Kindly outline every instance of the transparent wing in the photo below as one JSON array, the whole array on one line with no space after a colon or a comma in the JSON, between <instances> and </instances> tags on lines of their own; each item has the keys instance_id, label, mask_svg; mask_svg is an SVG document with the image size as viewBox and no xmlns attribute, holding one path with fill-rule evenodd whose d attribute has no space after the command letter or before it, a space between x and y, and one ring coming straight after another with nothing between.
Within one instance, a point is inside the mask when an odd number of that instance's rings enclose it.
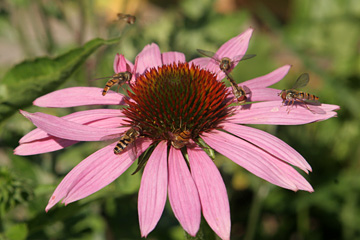
<instances>
[{"instance_id":1,"label":"transparent wing","mask_svg":"<svg viewBox=\"0 0 360 240\"><path fill-rule=\"evenodd\" d=\"M248 54L244 55L238 55L234 57L233 56L232 62L235 64L239 62L240 61L247 60L252 58L256 56L256 54Z\"/></svg>"},{"instance_id":2,"label":"transparent wing","mask_svg":"<svg viewBox=\"0 0 360 240\"><path fill-rule=\"evenodd\" d=\"M131 160L134 161L137 159L137 148L135 142L137 141L133 141L133 142L129 144L125 150L127 150L128 153Z\"/></svg>"},{"instance_id":3,"label":"transparent wing","mask_svg":"<svg viewBox=\"0 0 360 240\"><path fill-rule=\"evenodd\" d=\"M244 90L246 94L251 94L251 91L247 86L243 85L242 87Z\"/></svg>"},{"instance_id":4,"label":"transparent wing","mask_svg":"<svg viewBox=\"0 0 360 240\"><path fill-rule=\"evenodd\" d=\"M213 58L212 57L216 54L214 52L200 49L196 49L199 53L207 57Z\"/></svg>"},{"instance_id":5,"label":"transparent wing","mask_svg":"<svg viewBox=\"0 0 360 240\"><path fill-rule=\"evenodd\" d=\"M321 102L318 100L314 100L302 99L303 102L304 100L304 102L312 105L317 106L321 105Z\"/></svg>"},{"instance_id":6,"label":"transparent wing","mask_svg":"<svg viewBox=\"0 0 360 240\"><path fill-rule=\"evenodd\" d=\"M292 88L293 89L295 89L303 87L307 85L309 81L309 75L308 73L304 73L300 75L294 84Z\"/></svg>"},{"instance_id":7,"label":"transparent wing","mask_svg":"<svg viewBox=\"0 0 360 240\"><path fill-rule=\"evenodd\" d=\"M201 54L205 56L213 59L219 62L220 62L220 60L216 53L213 53L215 52L199 49L196 50Z\"/></svg>"},{"instance_id":8,"label":"transparent wing","mask_svg":"<svg viewBox=\"0 0 360 240\"><path fill-rule=\"evenodd\" d=\"M117 15L118 19L124 19L129 17L130 15L122 13L118 13Z\"/></svg>"},{"instance_id":9,"label":"transparent wing","mask_svg":"<svg viewBox=\"0 0 360 240\"><path fill-rule=\"evenodd\" d=\"M322 109L319 107L313 105L309 105L307 106L310 111L315 114L326 114L326 111Z\"/></svg>"}]
</instances>

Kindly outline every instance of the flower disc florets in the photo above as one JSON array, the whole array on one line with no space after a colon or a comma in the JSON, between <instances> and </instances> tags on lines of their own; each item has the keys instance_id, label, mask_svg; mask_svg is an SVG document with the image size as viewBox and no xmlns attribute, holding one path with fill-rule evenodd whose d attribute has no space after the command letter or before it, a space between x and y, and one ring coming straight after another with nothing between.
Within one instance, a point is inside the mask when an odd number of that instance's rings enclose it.
<instances>
[{"instance_id":1,"label":"flower disc florets","mask_svg":"<svg viewBox=\"0 0 360 240\"><path fill-rule=\"evenodd\" d=\"M131 120L130 124L134 126L138 126L142 128L142 135L150 138L154 140L171 140L172 133L177 133L187 130L191 132L191 138L196 139L201 132L205 132L218 127L219 123L227 117L231 111L228 105L232 102L227 98L228 92L224 84L216 79L216 75L207 70L201 69L197 66L191 65L187 63L164 65L157 68L153 68L137 78L135 83L131 87L132 92L128 92L129 96L131 100L126 100L129 107L123 110L124 114Z\"/></svg>"}]
</instances>

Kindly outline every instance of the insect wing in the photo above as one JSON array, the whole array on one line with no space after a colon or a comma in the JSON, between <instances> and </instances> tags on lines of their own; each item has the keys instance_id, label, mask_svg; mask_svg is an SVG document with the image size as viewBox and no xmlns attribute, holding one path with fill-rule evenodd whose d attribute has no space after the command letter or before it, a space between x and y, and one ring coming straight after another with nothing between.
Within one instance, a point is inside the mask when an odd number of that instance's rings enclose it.
<instances>
[{"instance_id":1,"label":"insect wing","mask_svg":"<svg viewBox=\"0 0 360 240\"><path fill-rule=\"evenodd\" d=\"M244 90L246 94L251 94L251 91L247 86L243 85L242 87Z\"/></svg>"},{"instance_id":2,"label":"insect wing","mask_svg":"<svg viewBox=\"0 0 360 240\"><path fill-rule=\"evenodd\" d=\"M240 61L247 60L252 58L256 56L256 54L247 54L245 55L238 55L234 57L231 59L233 64L236 64Z\"/></svg>"},{"instance_id":3,"label":"insect wing","mask_svg":"<svg viewBox=\"0 0 360 240\"><path fill-rule=\"evenodd\" d=\"M218 55L215 53L214 52L200 49L197 49L197 51L201 54L214 60L217 62L220 62L221 61Z\"/></svg>"},{"instance_id":4,"label":"insect wing","mask_svg":"<svg viewBox=\"0 0 360 240\"><path fill-rule=\"evenodd\" d=\"M103 141L107 141L115 139L118 139L126 133L124 132L120 133L119 133L107 135L101 138L100 140Z\"/></svg>"},{"instance_id":5,"label":"insect wing","mask_svg":"<svg viewBox=\"0 0 360 240\"><path fill-rule=\"evenodd\" d=\"M200 54L205 56L208 57L213 58L216 54L214 52L200 49L196 49Z\"/></svg>"},{"instance_id":6,"label":"insect wing","mask_svg":"<svg viewBox=\"0 0 360 240\"><path fill-rule=\"evenodd\" d=\"M309 75L308 73L304 73L300 75L294 84L292 88L293 89L295 89L303 87L307 85L309 81Z\"/></svg>"},{"instance_id":7,"label":"insect wing","mask_svg":"<svg viewBox=\"0 0 360 240\"><path fill-rule=\"evenodd\" d=\"M124 150L127 150L129 156L132 161L135 161L137 158L137 152L138 154L137 150L136 143L135 145L136 140L132 142L127 146L128 147Z\"/></svg>"},{"instance_id":8,"label":"insect wing","mask_svg":"<svg viewBox=\"0 0 360 240\"><path fill-rule=\"evenodd\" d=\"M326 114L326 111L316 106L312 105L307 105L307 107L312 113L317 114Z\"/></svg>"}]
</instances>

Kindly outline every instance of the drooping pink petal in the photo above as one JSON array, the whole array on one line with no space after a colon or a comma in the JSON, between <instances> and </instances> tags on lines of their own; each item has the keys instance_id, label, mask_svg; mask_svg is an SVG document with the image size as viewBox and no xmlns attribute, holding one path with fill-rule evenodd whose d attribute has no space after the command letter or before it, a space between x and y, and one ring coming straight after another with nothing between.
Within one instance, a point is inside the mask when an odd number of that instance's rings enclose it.
<instances>
[{"instance_id":1,"label":"drooping pink petal","mask_svg":"<svg viewBox=\"0 0 360 240\"><path fill-rule=\"evenodd\" d=\"M191 170L191 174L194 180L198 190L204 218L205 218L209 225L221 239L230 239L230 230L231 226L229 202L224 182L215 164L201 148L197 147L192 149L188 149L189 161Z\"/></svg>"},{"instance_id":2,"label":"drooping pink petal","mask_svg":"<svg viewBox=\"0 0 360 240\"><path fill-rule=\"evenodd\" d=\"M91 87L73 87L55 91L38 98L32 103L35 105L41 107L57 107L61 108L70 107L90 105L124 105L124 96L118 93L112 92L114 91L109 91L107 95L103 96L102 95L103 88Z\"/></svg>"},{"instance_id":3,"label":"drooping pink petal","mask_svg":"<svg viewBox=\"0 0 360 240\"><path fill-rule=\"evenodd\" d=\"M179 52L165 52L161 54L162 58L162 62L164 65L169 64L176 63L176 64L180 62L182 63L186 62L185 55L183 53Z\"/></svg>"},{"instance_id":4,"label":"drooping pink petal","mask_svg":"<svg viewBox=\"0 0 360 240\"><path fill-rule=\"evenodd\" d=\"M291 65L285 65L263 76L259 77L249 80L246 81L242 84L247 86L251 89L256 88L263 88L267 87L276 83L285 77L291 67Z\"/></svg>"},{"instance_id":5,"label":"drooping pink petal","mask_svg":"<svg viewBox=\"0 0 360 240\"><path fill-rule=\"evenodd\" d=\"M198 58L191 60L189 63L191 67L191 64L194 64L196 66L200 66L198 67L207 69L207 66L210 60L210 58L206 57L200 57L202 58Z\"/></svg>"},{"instance_id":6,"label":"drooping pink petal","mask_svg":"<svg viewBox=\"0 0 360 240\"><path fill-rule=\"evenodd\" d=\"M250 28L246 30L246 31L239 35L231 39L225 43L217 50L216 55L216 56L219 60L225 57L229 58L233 60L246 53L253 30L254 29ZM224 79L225 75L221 70L220 72L219 64L218 62L214 60L210 60L207 66L208 70L218 74L217 80L218 79L219 80ZM238 61L235 61L230 70L231 71L238 63Z\"/></svg>"},{"instance_id":7,"label":"drooping pink petal","mask_svg":"<svg viewBox=\"0 0 360 240\"><path fill-rule=\"evenodd\" d=\"M28 143L23 143L14 149L14 153L15 155L26 156L44 153L56 151L67 147L77 143L78 141L63 139L55 137L49 136L49 137Z\"/></svg>"},{"instance_id":8,"label":"drooping pink petal","mask_svg":"<svg viewBox=\"0 0 360 240\"><path fill-rule=\"evenodd\" d=\"M274 157L268 153L249 143L243 140L224 132L215 130L211 132L203 134L203 140L211 147L223 155L227 157L236 163L249 171L255 175L281 187L296 191L302 186L297 186L297 181L302 178L300 174L295 171L296 175L290 179L286 172L293 167ZM305 189L308 191L313 190L312 189ZM293 178L298 180L294 182Z\"/></svg>"},{"instance_id":9,"label":"drooping pink petal","mask_svg":"<svg viewBox=\"0 0 360 240\"><path fill-rule=\"evenodd\" d=\"M198 230L200 225L201 215L201 210L199 197L198 192L196 186L183 157L180 150L171 147L170 150L168 164L169 184L168 188L169 200L174 213L176 217L185 231L189 233L191 236L195 236Z\"/></svg>"},{"instance_id":10,"label":"drooping pink petal","mask_svg":"<svg viewBox=\"0 0 360 240\"><path fill-rule=\"evenodd\" d=\"M312 171L311 167L303 157L296 151L287 144L281 140L270 134L260 130L253 128L241 125L229 123L222 123L223 129L235 135L252 143L261 148L269 153L290 164L294 166L298 167L307 173L308 171Z\"/></svg>"},{"instance_id":11,"label":"drooping pink petal","mask_svg":"<svg viewBox=\"0 0 360 240\"><path fill-rule=\"evenodd\" d=\"M67 174L58 186L52 195L46 208L46 212L62 199L65 204L67 204L86 197L106 186L120 176L133 162L130 158L128 153L128 149L125 149L123 153L119 155L114 154L113 149L116 144L116 142L99 150L88 157L81 162ZM140 139L137 143L138 154L140 154L152 143L148 140Z\"/></svg>"},{"instance_id":12,"label":"drooping pink petal","mask_svg":"<svg viewBox=\"0 0 360 240\"><path fill-rule=\"evenodd\" d=\"M46 114L40 112L32 114L24 111L20 112L31 121L32 121L34 125L46 132L50 135L60 138L71 140L80 141L101 141L104 137L115 134L124 132L124 130L120 128L109 128L105 129L92 127L76 123L62 119L58 117Z\"/></svg>"},{"instance_id":13,"label":"drooping pink petal","mask_svg":"<svg viewBox=\"0 0 360 240\"><path fill-rule=\"evenodd\" d=\"M319 114L314 113L308 109L306 107L304 104L294 104L294 106L284 106L281 101L269 101L265 102L261 102L249 105L249 109L239 110L234 115L227 119L227 121L235 123L244 124L262 124L285 125L297 125L309 123L318 121L322 121L336 116L338 114L333 111L339 109L339 106L327 104L321 104L321 106L313 106L321 109L325 113Z\"/></svg>"},{"instance_id":14,"label":"drooping pink petal","mask_svg":"<svg viewBox=\"0 0 360 240\"><path fill-rule=\"evenodd\" d=\"M120 110L116 109L91 109L93 110L88 110L71 113L71 114L61 117L62 119L70 121L81 124L89 124L90 126L101 127L96 123L100 120L108 118L112 118L114 122L115 121L119 121L116 127L112 123L112 126L108 126L109 128L120 127L123 122L119 116L122 115ZM46 132L38 128L33 130L21 138L19 141L20 144L29 142L41 139L50 136ZM108 120L105 124L109 124ZM92 125L93 122L96 125Z\"/></svg>"},{"instance_id":15,"label":"drooping pink petal","mask_svg":"<svg viewBox=\"0 0 360 240\"><path fill-rule=\"evenodd\" d=\"M168 179L167 168L167 146L166 141L161 141L155 149L151 155L146 165L143 173L140 187L139 192L138 201L138 205L139 223L141 231L141 236L146 237L155 227L159 220L161 216L166 202L167 194Z\"/></svg>"},{"instance_id":16,"label":"drooping pink petal","mask_svg":"<svg viewBox=\"0 0 360 240\"><path fill-rule=\"evenodd\" d=\"M133 64L124 57L124 55L120 54L117 53L114 60L114 72L117 73L128 71L128 72L132 72L133 70Z\"/></svg>"},{"instance_id":17,"label":"drooping pink petal","mask_svg":"<svg viewBox=\"0 0 360 240\"><path fill-rule=\"evenodd\" d=\"M159 48L157 44L153 43L145 46L144 48L138 55L136 70L137 74L142 74L148 69L155 67L161 66L162 64L161 53Z\"/></svg>"},{"instance_id":18,"label":"drooping pink petal","mask_svg":"<svg viewBox=\"0 0 360 240\"><path fill-rule=\"evenodd\" d=\"M78 141L69 140L56 137L52 136L48 134L44 131L38 128L29 133L36 132L33 134L33 138L29 138L30 141L28 142L21 143L18 147L14 149L14 154L19 155L31 155L49 152L60 150L64 148L72 145L77 143ZM99 120L85 123L85 125L100 128L115 128L119 126L119 123L125 123L124 118L120 117L114 117L110 118L102 119ZM104 137L104 140L109 140L120 137L119 134L115 134ZM127 131L130 127L123 127L122 130L123 132Z\"/></svg>"}]
</instances>

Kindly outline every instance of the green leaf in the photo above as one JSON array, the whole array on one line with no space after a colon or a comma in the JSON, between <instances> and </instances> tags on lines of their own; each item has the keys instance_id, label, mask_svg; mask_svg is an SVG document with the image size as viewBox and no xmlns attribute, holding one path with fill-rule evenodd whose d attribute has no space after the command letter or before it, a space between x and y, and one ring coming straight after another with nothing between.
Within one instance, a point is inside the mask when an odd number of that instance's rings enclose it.
<instances>
[{"instance_id":1,"label":"green leaf","mask_svg":"<svg viewBox=\"0 0 360 240\"><path fill-rule=\"evenodd\" d=\"M18 224L11 226L5 233L5 234L8 239L15 240L25 240L28 234L28 229L26 224Z\"/></svg>"},{"instance_id":2,"label":"green leaf","mask_svg":"<svg viewBox=\"0 0 360 240\"><path fill-rule=\"evenodd\" d=\"M35 99L45 94L58 88L63 83L83 64L87 57L100 47L106 44L113 44L119 42L120 38L116 38L111 40L98 39L94 39L88 42L82 47L73 49L66 53L55 58L43 57L32 60L27 60L15 66L7 72L0 84L0 122L10 116L20 108L24 108L32 104Z\"/></svg>"}]
</instances>

